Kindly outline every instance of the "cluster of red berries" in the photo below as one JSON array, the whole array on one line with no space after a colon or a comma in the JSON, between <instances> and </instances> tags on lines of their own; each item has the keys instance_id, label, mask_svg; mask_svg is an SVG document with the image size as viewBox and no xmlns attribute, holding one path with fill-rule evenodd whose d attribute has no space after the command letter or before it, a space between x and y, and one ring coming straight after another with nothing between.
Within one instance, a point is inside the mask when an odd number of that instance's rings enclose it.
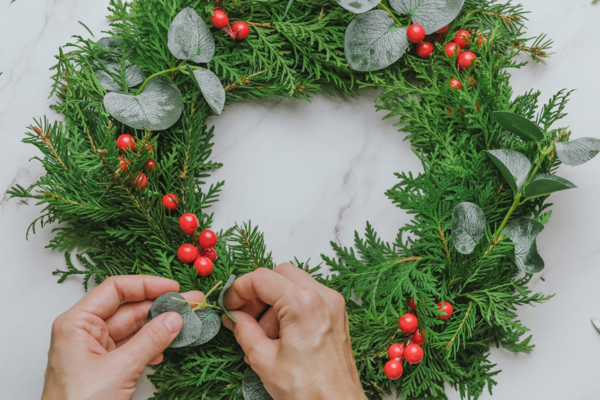
<instances>
[{"instance_id":1,"label":"cluster of red berries","mask_svg":"<svg viewBox=\"0 0 600 400\"><path fill-rule=\"evenodd\" d=\"M186 213L179 218L179 225L182 231L193 236L195 245L187 243L180 246L177 252L178 258L185 263L193 263L196 270L200 276L207 276L213 271L213 262L216 258L217 254L214 248L218 240L217 235L212 230L204 229L196 239L195 233L199 225L199 220L194 214ZM169 198L174 195L168 193ZM164 205L165 198L162 200Z\"/></svg>"},{"instance_id":2,"label":"cluster of red berries","mask_svg":"<svg viewBox=\"0 0 600 400\"><path fill-rule=\"evenodd\" d=\"M211 20L214 27L218 29L221 29L228 34L234 39L242 40L247 38L250 32L250 29L247 23L243 21L238 21L233 24L233 26L230 26L229 19L227 15L220 7L216 7L213 11L213 15L211 16Z\"/></svg>"},{"instance_id":3,"label":"cluster of red berries","mask_svg":"<svg viewBox=\"0 0 600 400\"><path fill-rule=\"evenodd\" d=\"M117 147L121 153L133 152L137 152L136 141L132 135L126 134L122 134L117 139ZM147 176L143 173L139 173L133 181L131 185L139 188L144 189L147 183ZM120 160L119 165L121 170L125 172L129 163L132 161L124 155L119 155ZM150 157L145 164L146 170L150 172L156 170L156 162ZM148 142L145 147L151 152L154 152L154 147Z\"/></svg>"},{"instance_id":4,"label":"cluster of red berries","mask_svg":"<svg viewBox=\"0 0 600 400\"><path fill-rule=\"evenodd\" d=\"M419 330L419 323L417 317L411 313L406 313L399 319L399 327L402 332L410 335L408 339L402 344L394 343L388 349L388 357L391 359L384 365L384 372L389 379L395 380L401 377L403 372L402 359L406 360L409 364L417 364L423 359L424 353L421 345L426 342L426 331ZM453 307L449 302L438 303L438 310L442 311L446 314L437 315L440 320L446 320L450 318L453 312ZM413 297L409 302L410 309L415 313L417 308Z\"/></svg>"},{"instance_id":5,"label":"cluster of red berries","mask_svg":"<svg viewBox=\"0 0 600 400\"><path fill-rule=\"evenodd\" d=\"M407 28L407 37L410 42L417 44L416 51L418 56L422 58L426 58L430 57L434 50L434 45L430 42L424 40L426 35L425 30L423 26L419 24L413 24ZM448 30L448 26L445 27L435 32L439 34L444 34Z\"/></svg>"},{"instance_id":6,"label":"cluster of red berries","mask_svg":"<svg viewBox=\"0 0 600 400\"><path fill-rule=\"evenodd\" d=\"M469 46L469 43L471 35L467 30L459 30L452 41L445 45L445 53L450 59L457 55L459 68L467 69L476 64L476 55L470 51L463 52L463 49ZM487 43L487 38L479 34L478 43L480 47Z\"/></svg>"}]
</instances>

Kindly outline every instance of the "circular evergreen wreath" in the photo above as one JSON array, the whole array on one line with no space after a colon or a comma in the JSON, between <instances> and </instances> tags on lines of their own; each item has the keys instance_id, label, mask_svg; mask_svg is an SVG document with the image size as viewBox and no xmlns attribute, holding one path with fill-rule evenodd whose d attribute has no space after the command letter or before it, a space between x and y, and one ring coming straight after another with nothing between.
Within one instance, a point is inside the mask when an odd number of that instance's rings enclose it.
<instances>
[{"instance_id":1,"label":"circular evergreen wreath","mask_svg":"<svg viewBox=\"0 0 600 400\"><path fill-rule=\"evenodd\" d=\"M487 357L490 344L518 352L531 352L530 337L520 339L529 330L516 319L515 306L542 302L551 297L533 293L526 287L532 275L544 267L534 240L549 218L547 194L575 186L553 174L561 162L574 166L593 158L600 149L598 139L569 140L570 131L553 126L562 117L569 93L561 91L537 112L539 92L529 92L513 99L507 69L523 66L514 57L524 52L541 62L551 43L543 37L524 39L524 13L521 6L485 0L407 0L271 1L238 0L218 3L228 15L251 26L247 40L236 40L207 25L215 5L186 0L134 0L130 3L111 0L111 36L96 43L79 37L58 54L53 89L59 100L54 108L64 116L64 124L38 120L25 140L41 149L47 174L28 189L16 185L10 192L13 196L35 199L46 207L32 226L61 222L49 247L64 251L68 270L55 272L61 282L71 275L83 274L85 287L92 276L97 283L111 275L143 273L177 279L182 291L200 290L205 293L231 276L274 265L260 232L246 223L220 233L214 272L208 277L199 277L194 269L176 259L177 247L191 239L178 228L178 217L186 211L199 216L201 229L211 226L210 204L216 201L223 182L206 188L201 180L221 164L210 160L213 132L205 123L207 116L220 113L225 103L269 97L294 97L305 99L316 93L353 94L359 87L383 87L376 108L389 112L386 118L397 116L425 170L422 174L398 173L399 183L385 193L393 202L415 216L409 225L400 228L395 243L383 243L369 224L364 240L357 235L354 250L333 244L338 258L323 258L334 275L326 277L314 269L308 272L346 297L354 354L367 398L378 399L396 388L407 400L420 398L445 399L444 380L459 391L463 398L477 398L487 386L491 390L496 372ZM155 399L241 399L245 366L241 350L230 332L221 329L212 340L198 347L169 350L150 379L158 389ZM391 381L382 374L388 345L407 339L396 324L414 296L420 327L427 332L423 362L407 366L402 380ZM460 28L471 32L471 49L477 56L476 66L457 72L456 57L448 58L443 48ZM409 46L405 28L412 22L421 24L436 48L430 58L420 59ZM129 132L138 139L138 151L131 154L123 171L116 145L118 135ZM146 188L134 185L149 158L155 159L157 168L148 173ZM179 196L178 211L168 212L159 201L166 192ZM441 321L435 305L442 300L455 306L451 320ZM86 270L78 270L71 261L72 251ZM461 90L447 84L452 76L461 82ZM434 33L450 23L447 33Z\"/></svg>"}]
</instances>

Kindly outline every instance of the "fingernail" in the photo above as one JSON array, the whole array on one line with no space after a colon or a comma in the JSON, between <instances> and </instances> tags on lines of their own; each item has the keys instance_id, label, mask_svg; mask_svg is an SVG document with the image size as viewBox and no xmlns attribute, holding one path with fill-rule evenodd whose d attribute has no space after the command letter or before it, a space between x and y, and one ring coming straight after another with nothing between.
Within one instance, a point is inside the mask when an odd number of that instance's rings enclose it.
<instances>
[{"instance_id":1,"label":"fingernail","mask_svg":"<svg viewBox=\"0 0 600 400\"><path fill-rule=\"evenodd\" d=\"M181 330L182 326L182 320L181 316L177 313L173 312L168 312L170 313L166 313L163 321L171 333L177 333Z\"/></svg>"},{"instance_id":2,"label":"fingernail","mask_svg":"<svg viewBox=\"0 0 600 400\"><path fill-rule=\"evenodd\" d=\"M230 330L233 330L233 321L225 314L223 314L222 317L222 322L225 327Z\"/></svg>"}]
</instances>

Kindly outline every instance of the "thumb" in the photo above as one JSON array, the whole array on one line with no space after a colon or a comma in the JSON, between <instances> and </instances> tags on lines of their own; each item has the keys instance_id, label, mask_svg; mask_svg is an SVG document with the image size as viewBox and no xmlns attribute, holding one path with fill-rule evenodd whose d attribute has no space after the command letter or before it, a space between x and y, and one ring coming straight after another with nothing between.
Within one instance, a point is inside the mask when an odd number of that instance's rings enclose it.
<instances>
[{"instance_id":1,"label":"thumb","mask_svg":"<svg viewBox=\"0 0 600 400\"><path fill-rule=\"evenodd\" d=\"M236 318L237 322L233 322L226 314L223 314L222 319L224 326L233 332L237 341L242 348L246 356L245 359L248 364L254 368L257 367L260 369L260 365L269 365L269 360L274 360L277 349L277 342L270 339L255 318L244 312L238 311L231 311L231 314Z\"/></svg>"},{"instance_id":2,"label":"thumb","mask_svg":"<svg viewBox=\"0 0 600 400\"><path fill-rule=\"evenodd\" d=\"M161 354L167 347L178 335L181 330L183 323L181 316L177 313L173 312L168 312L160 315L149 322L144 326L126 343L114 351L119 358L126 360L126 365L131 365L141 373L146 366L157 356Z\"/></svg>"}]
</instances>

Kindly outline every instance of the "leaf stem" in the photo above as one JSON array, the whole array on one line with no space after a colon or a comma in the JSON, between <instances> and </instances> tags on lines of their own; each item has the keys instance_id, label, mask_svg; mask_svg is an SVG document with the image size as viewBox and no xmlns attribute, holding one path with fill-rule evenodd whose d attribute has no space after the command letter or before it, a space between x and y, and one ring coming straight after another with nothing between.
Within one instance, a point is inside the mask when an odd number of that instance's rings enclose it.
<instances>
[{"instance_id":1,"label":"leaf stem","mask_svg":"<svg viewBox=\"0 0 600 400\"><path fill-rule=\"evenodd\" d=\"M185 64L165 70L155 73L149 76L143 83L137 91L135 95L139 95L143 90L149 81L161 75L162 75L178 71L184 72L187 74L185 71ZM196 66L189 65L193 69L203 69L203 68Z\"/></svg>"},{"instance_id":2,"label":"leaf stem","mask_svg":"<svg viewBox=\"0 0 600 400\"><path fill-rule=\"evenodd\" d=\"M403 26L392 12L388 7L381 3L380 4L379 2L378 7L386 11L391 16L398 26L403 28Z\"/></svg>"}]
</instances>

